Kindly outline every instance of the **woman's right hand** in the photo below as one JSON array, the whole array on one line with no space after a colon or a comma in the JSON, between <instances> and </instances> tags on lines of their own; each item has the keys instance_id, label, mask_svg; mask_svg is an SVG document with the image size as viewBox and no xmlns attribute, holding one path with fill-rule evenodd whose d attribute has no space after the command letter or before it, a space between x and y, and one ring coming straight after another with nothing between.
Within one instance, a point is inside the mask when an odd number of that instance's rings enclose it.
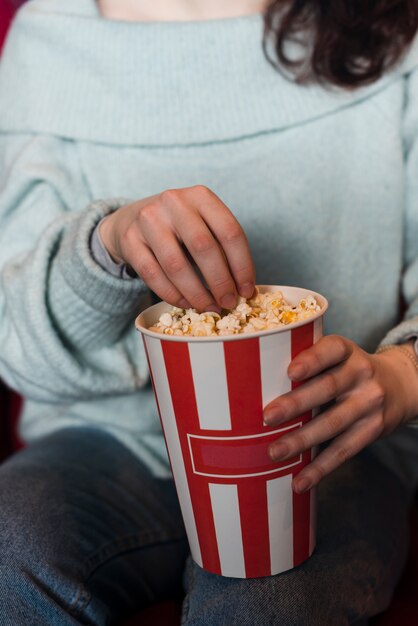
<instances>
[{"instance_id":1,"label":"woman's right hand","mask_svg":"<svg viewBox=\"0 0 418 626\"><path fill-rule=\"evenodd\" d=\"M175 306L183 308L195 307L198 311L218 310L222 308L232 308L236 305L238 294L247 298L252 297L255 286L255 270L247 239L241 226L231 212L215 193L202 185L187 188L170 190L123 207L108 216L101 224L100 235L105 247L115 261L127 263L161 299ZM207 289L188 258L187 252L191 256L207 284Z\"/></svg>"}]
</instances>

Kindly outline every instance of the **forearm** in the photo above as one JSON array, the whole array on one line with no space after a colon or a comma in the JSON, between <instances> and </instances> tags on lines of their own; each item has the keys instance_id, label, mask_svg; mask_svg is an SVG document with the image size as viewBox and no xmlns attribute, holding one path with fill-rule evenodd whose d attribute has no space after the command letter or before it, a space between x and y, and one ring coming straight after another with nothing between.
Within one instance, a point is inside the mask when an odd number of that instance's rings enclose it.
<instances>
[{"instance_id":1,"label":"forearm","mask_svg":"<svg viewBox=\"0 0 418 626\"><path fill-rule=\"evenodd\" d=\"M146 305L147 290L139 280L125 281L110 276L95 263L89 252L89 234L94 223L98 221L106 206L98 204L83 214L75 214L54 221L31 252L18 262L9 262L2 271L2 288L0 294L0 306L2 313L0 336L0 374L11 385L27 396L47 402L68 401L113 393L124 393L135 390L145 383L142 350L132 350L132 334L129 342L123 340L139 308Z\"/></svg>"}]
</instances>

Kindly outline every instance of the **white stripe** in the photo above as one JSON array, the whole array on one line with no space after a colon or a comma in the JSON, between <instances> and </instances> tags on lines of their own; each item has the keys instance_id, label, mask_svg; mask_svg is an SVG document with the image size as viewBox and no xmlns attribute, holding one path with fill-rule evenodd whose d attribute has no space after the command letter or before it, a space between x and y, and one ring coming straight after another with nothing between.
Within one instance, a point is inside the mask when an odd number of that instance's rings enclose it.
<instances>
[{"instance_id":1,"label":"white stripe","mask_svg":"<svg viewBox=\"0 0 418 626\"><path fill-rule=\"evenodd\" d=\"M265 336L259 338L261 367L262 394L263 408L275 398L291 390L291 383L287 375L287 369L291 360L291 330L279 333Z\"/></svg>"},{"instance_id":2,"label":"white stripe","mask_svg":"<svg viewBox=\"0 0 418 626\"><path fill-rule=\"evenodd\" d=\"M188 345L199 419L201 429L231 430L231 423L224 351L222 342L207 343L188 343Z\"/></svg>"},{"instance_id":3,"label":"white stripe","mask_svg":"<svg viewBox=\"0 0 418 626\"><path fill-rule=\"evenodd\" d=\"M217 541L222 575L226 576L242 578L246 577L240 516L238 494L238 489L236 485L232 484L215 484L209 483L209 487Z\"/></svg>"},{"instance_id":4,"label":"white stripe","mask_svg":"<svg viewBox=\"0 0 418 626\"><path fill-rule=\"evenodd\" d=\"M292 475L290 475L267 481L268 518L269 530L270 549L271 567L271 574L274 575L286 570L293 568L293 500L291 482L292 484Z\"/></svg>"},{"instance_id":5,"label":"white stripe","mask_svg":"<svg viewBox=\"0 0 418 626\"><path fill-rule=\"evenodd\" d=\"M192 555L194 560L202 567L202 561L196 526L190 495L176 421L165 365L160 339L144 336L151 365L154 383L168 448L177 491Z\"/></svg>"},{"instance_id":6,"label":"white stripe","mask_svg":"<svg viewBox=\"0 0 418 626\"><path fill-rule=\"evenodd\" d=\"M323 334L323 317L320 317L314 321L313 340L314 345L322 336Z\"/></svg>"}]
</instances>

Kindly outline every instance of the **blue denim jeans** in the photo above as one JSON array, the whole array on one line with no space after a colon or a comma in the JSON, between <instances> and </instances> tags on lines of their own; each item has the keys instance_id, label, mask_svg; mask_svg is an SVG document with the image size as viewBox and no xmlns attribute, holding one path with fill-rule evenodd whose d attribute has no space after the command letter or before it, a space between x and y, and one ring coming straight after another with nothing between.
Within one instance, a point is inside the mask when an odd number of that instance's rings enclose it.
<instances>
[{"instance_id":1,"label":"blue denim jeans","mask_svg":"<svg viewBox=\"0 0 418 626\"><path fill-rule=\"evenodd\" d=\"M187 626L335 626L362 623L386 607L403 565L407 549L408 495L401 482L368 451L359 455L323 481L319 493L318 541L314 555L298 568L274 577L248 580L232 579L206 573L188 559L188 547L172 480L156 480L134 456L111 436L97 429L65 429L38 441L0 466L0 626L64 626L76 624L102 625L114 624L150 603L186 593L182 623Z\"/></svg>"}]
</instances>

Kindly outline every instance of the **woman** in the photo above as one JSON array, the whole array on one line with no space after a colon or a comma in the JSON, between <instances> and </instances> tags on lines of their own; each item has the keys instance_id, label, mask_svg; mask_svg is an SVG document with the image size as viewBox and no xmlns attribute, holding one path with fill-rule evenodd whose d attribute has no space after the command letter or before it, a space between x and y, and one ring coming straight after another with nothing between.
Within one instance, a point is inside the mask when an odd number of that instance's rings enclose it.
<instances>
[{"instance_id":1,"label":"woman","mask_svg":"<svg viewBox=\"0 0 418 626\"><path fill-rule=\"evenodd\" d=\"M418 413L418 364L414 344L418 332L416 206L418 49L414 42L418 17L412 2L302 2L221 1L111 0L32 0L20 13L8 42L0 74L0 156L1 376L27 398L21 433L30 446L1 467L0 624L103 624L177 591L188 551L145 365L132 322L152 292L173 304L203 309L233 306L238 294L249 297L257 283L305 285L329 297L328 336L293 360L288 376L306 384L266 406L265 421L275 425L322 404L328 407L307 426L272 446L271 457L280 459L332 440L293 482L298 493L320 483L319 540L315 555L300 567L277 577L241 581L208 574L188 560L183 624L360 624L386 607L405 558L407 507L417 481L418 435L408 424ZM408 308L404 322L399 319L399 284ZM206 281L205 287L190 260L190 255ZM375 354L378 343L392 348Z\"/></svg>"}]
</instances>

